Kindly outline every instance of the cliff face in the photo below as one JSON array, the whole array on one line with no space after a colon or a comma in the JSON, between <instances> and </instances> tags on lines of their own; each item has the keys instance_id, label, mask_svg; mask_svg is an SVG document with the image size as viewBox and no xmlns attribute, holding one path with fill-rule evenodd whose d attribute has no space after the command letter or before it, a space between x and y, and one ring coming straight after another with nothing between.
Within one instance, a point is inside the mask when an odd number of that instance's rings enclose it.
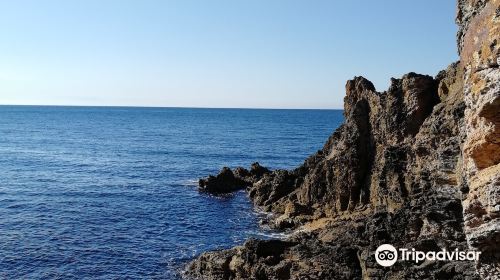
<instances>
[{"instance_id":1,"label":"cliff face","mask_svg":"<svg viewBox=\"0 0 500 280\"><path fill-rule=\"evenodd\" d=\"M466 123L465 128L466 139L463 148L464 174L466 178L468 188L463 197L465 228L469 245L473 248L481 250L485 256L484 261L479 264L478 270L483 276L490 275L495 272L500 274L500 142L500 4L500 0L483 1L461 0L459 4L459 11L456 18L459 24L458 43L461 61L464 69L464 95L466 107L465 114Z\"/></svg>"},{"instance_id":2,"label":"cliff face","mask_svg":"<svg viewBox=\"0 0 500 280\"><path fill-rule=\"evenodd\" d=\"M463 105L454 103L461 91L448 92L436 113L432 112L435 105L439 103L438 84L447 75L443 73L437 79L427 76L410 73L399 79L393 79L390 89L383 93L376 92L371 82L361 77L357 77L347 82L345 102L345 122L330 138L323 149L307 160L302 166L282 177L276 172L260 181L250 188L250 196L256 204L276 213L287 214L285 210L295 204L301 205L304 210L302 214L313 213L311 219L323 217L335 217L341 214L366 210L391 212L400 208L409 196L423 191L442 181L450 185L457 185L457 179L449 178L455 170L459 138L458 125L452 114L463 114ZM424 178L426 185L418 183L430 172L426 168L436 169L438 166L423 165L421 161L430 161L447 171L439 177ZM424 123L429 116L433 118L442 117L441 122L448 127L442 131L432 131L432 122ZM455 66L450 69L455 74ZM454 104L457 108L449 108ZM442 143L446 139L447 143Z\"/></svg>"},{"instance_id":3,"label":"cliff face","mask_svg":"<svg viewBox=\"0 0 500 280\"><path fill-rule=\"evenodd\" d=\"M411 73L393 81L387 92L376 92L371 82L359 76L346 83L345 122L329 139L322 150L305 161L303 165L292 171L279 170L266 174L247 189L255 205L278 215L272 222L279 228L299 228L300 232L286 241L250 241L241 247L225 251L207 253L191 264L189 271L196 277L218 279L290 279L356 279L376 277L394 277L405 279L418 275L424 277L438 275L447 278L463 279L467 276L474 277L473 263L430 263L420 267L412 263L394 265L390 270L375 263L374 252L379 245L387 243L397 246L425 250L456 249L465 250L467 246L464 232L460 189L465 189L461 174L460 146L464 138L462 130L464 111L461 71L458 64L453 64L435 78Z\"/></svg>"},{"instance_id":4,"label":"cliff face","mask_svg":"<svg viewBox=\"0 0 500 280\"><path fill-rule=\"evenodd\" d=\"M275 213L271 225L281 229L291 228L296 232L286 241L249 240L242 246L227 250L205 253L187 267L187 275L207 279L368 279L376 278L391 279L437 278L442 279L499 279L500 225L499 217L500 203L499 179L500 175L500 122L499 44L500 0L483 1L465 0L458 3L457 22L459 26L458 40L461 62L453 64L434 77L410 73L399 79L392 79L390 88L384 92L377 92L372 83L361 76L347 82L344 103L345 123L332 134L322 149L305 161L303 165L292 171L283 170L261 173L248 179L242 169L235 170L237 179L245 183L250 198L258 208ZM483 252L477 264L471 261L399 262L389 268L378 266L373 253L380 244L391 244L398 248L413 248L424 251L459 250L475 249Z\"/></svg>"}]
</instances>

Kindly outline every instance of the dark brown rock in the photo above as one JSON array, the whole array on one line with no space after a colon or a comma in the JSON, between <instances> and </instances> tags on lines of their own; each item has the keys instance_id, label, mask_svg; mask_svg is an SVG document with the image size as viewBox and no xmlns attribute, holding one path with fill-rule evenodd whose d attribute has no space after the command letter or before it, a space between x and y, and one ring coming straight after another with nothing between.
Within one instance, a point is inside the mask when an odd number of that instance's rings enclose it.
<instances>
[{"instance_id":1,"label":"dark brown rock","mask_svg":"<svg viewBox=\"0 0 500 280\"><path fill-rule=\"evenodd\" d=\"M217 176L210 176L204 179L199 179L199 189L202 191L215 194L220 194L232 192L241 189L245 188L249 183L234 175L233 171L229 167L224 167Z\"/></svg>"},{"instance_id":2,"label":"dark brown rock","mask_svg":"<svg viewBox=\"0 0 500 280\"><path fill-rule=\"evenodd\" d=\"M473 263L456 262L428 264L423 268L411 263L400 262L389 270L378 265L374 259L374 251L379 245L387 243L400 247L424 250L458 249L465 250L467 246L464 230L460 192L464 184L461 173L460 148L464 135L460 128L463 124L464 108L461 73L459 64L455 63L434 77L411 73L393 81L387 92L376 92L372 84L360 76L346 84L345 123L334 132L321 151L307 159L302 166L292 171L280 170L265 174L247 188L249 196L256 206L276 214L276 219L269 223L280 229L299 228L308 233L298 234L285 241L252 241L241 247L220 252L214 252L212 257L231 259L224 275L229 275L227 279L363 279L379 277L385 279L429 278L438 275L447 279L478 279ZM210 279L219 279L220 271L192 269L211 259L204 257L193 262L188 270L189 275Z\"/></svg>"},{"instance_id":3,"label":"dark brown rock","mask_svg":"<svg viewBox=\"0 0 500 280\"><path fill-rule=\"evenodd\" d=\"M242 167L237 167L234 171L227 167L222 168L222 169L216 177L211 175L205 178L199 180L199 190L205 192L216 194L221 194L228 193L243 189L260 180L266 174L270 173L270 170L262 166L257 161L251 165L250 171Z\"/></svg>"},{"instance_id":4,"label":"dark brown rock","mask_svg":"<svg viewBox=\"0 0 500 280\"><path fill-rule=\"evenodd\" d=\"M377 92L371 82L361 76L347 82L344 103L345 122L330 136L323 148L294 170L277 170L272 172L238 171L238 176L248 183L247 191L255 206L276 214L269 224L281 229L299 229L286 240L250 240L242 246L227 250L205 253L191 263L186 272L188 276L205 279L500 279L500 162L499 119L500 81L499 63L500 45L500 0L458 0L457 22L459 26L457 37L461 63L454 63L434 77L410 73L399 79L392 79L388 91ZM375 249L382 244L391 244L398 248L413 248L424 251L455 250L478 250L482 253L479 261L440 261L419 263L399 262L389 268L379 267L374 258Z\"/></svg>"},{"instance_id":5,"label":"dark brown rock","mask_svg":"<svg viewBox=\"0 0 500 280\"><path fill-rule=\"evenodd\" d=\"M264 175L271 172L270 171L268 168L262 166L257 162L256 162L251 165L250 174L250 175L255 177L255 180L257 180L261 178Z\"/></svg>"}]
</instances>

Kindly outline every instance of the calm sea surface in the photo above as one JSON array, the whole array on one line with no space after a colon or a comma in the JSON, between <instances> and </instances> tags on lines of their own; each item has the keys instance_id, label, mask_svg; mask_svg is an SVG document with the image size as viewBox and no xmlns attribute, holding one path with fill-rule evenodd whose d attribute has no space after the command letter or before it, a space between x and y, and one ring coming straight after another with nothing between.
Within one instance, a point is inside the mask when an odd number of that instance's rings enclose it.
<instances>
[{"instance_id":1,"label":"calm sea surface","mask_svg":"<svg viewBox=\"0 0 500 280\"><path fill-rule=\"evenodd\" d=\"M255 161L272 168L292 168L298 166L306 157L322 147L327 138L343 120L342 111L328 110L269 110L77 107L0 106L0 279L177 279L179 268L202 251L232 246L251 236L262 237L274 234L258 228L258 214L254 213L243 191L224 199L198 193L196 187L198 178L217 171L224 166L248 166Z\"/></svg>"}]
</instances>

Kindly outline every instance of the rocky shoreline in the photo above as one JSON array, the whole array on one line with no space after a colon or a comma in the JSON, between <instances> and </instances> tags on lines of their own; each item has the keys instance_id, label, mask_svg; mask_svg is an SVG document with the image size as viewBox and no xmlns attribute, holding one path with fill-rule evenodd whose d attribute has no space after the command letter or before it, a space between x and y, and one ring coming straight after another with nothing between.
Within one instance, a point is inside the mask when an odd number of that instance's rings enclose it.
<instances>
[{"instance_id":1,"label":"rocky shoreline","mask_svg":"<svg viewBox=\"0 0 500 280\"><path fill-rule=\"evenodd\" d=\"M460 61L452 64L434 77L412 73L393 79L387 91L377 92L371 82L361 76L347 82L344 103L345 122L329 138L323 148L294 170L269 170L255 162L250 169L223 169L220 174L199 180L200 190L217 194L245 189L255 206L275 215L269 223L273 228L294 230L294 234L285 240L249 240L241 246L226 250L204 253L186 267L186 277L200 279L500 279L500 72L499 68L500 22L500 0L459 0L457 18ZM450 261L398 262L389 269L376 264L374 253L380 244L390 244L400 248L413 248L424 251L455 250L477 250L482 253L478 262Z\"/></svg>"}]
</instances>

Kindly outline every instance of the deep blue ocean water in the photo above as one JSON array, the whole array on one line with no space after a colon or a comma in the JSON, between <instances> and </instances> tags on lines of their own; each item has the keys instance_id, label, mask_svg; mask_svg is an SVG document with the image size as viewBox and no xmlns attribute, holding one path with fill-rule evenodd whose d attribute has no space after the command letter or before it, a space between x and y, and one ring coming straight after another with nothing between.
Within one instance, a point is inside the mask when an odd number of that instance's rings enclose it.
<instances>
[{"instance_id":1,"label":"deep blue ocean water","mask_svg":"<svg viewBox=\"0 0 500 280\"><path fill-rule=\"evenodd\" d=\"M197 178L216 172L223 166L235 167L240 165L246 167L255 161L272 168L293 168L301 164L306 157L322 147L327 138L343 120L342 111L328 110L278 110L76 107L0 106L0 279L177 279L179 268L202 251L233 246L252 236L259 237L272 236L272 233L258 227L258 214L254 212L243 191L223 199L198 193L196 187Z\"/></svg>"}]
</instances>

